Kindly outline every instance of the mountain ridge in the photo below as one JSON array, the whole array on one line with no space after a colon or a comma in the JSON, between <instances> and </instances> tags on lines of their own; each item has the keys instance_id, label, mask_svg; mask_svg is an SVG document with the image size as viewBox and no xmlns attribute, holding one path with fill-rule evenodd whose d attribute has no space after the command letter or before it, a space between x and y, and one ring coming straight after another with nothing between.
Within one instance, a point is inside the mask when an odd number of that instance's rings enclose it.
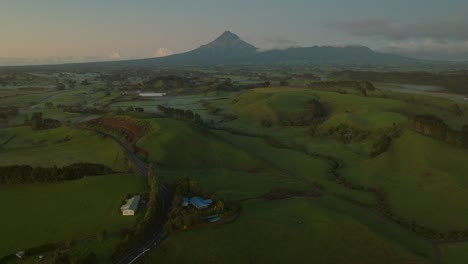
<instances>
[{"instance_id":1,"label":"mountain ridge","mask_svg":"<svg viewBox=\"0 0 468 264\"><path fill-rule=\"evenodd\" d=\"M399 65L418 64L425 61L392 54L377 52L365 46L353 45L341 47L325 46L299 47L292 47L285 49L260 50L253 45L243 40L237 35L229 31L228 30L212 41L197 48L186 52L163 57L116 61L92 62L60 64L62 66L72 65L77 67L82 66L138 66L145 67L169 65L214 65L223 64L227 65L234 64L282 64L286 63L317 64L360 65ZM44 67L53 65L41 65Z\"/></svg>"}]
</instances>

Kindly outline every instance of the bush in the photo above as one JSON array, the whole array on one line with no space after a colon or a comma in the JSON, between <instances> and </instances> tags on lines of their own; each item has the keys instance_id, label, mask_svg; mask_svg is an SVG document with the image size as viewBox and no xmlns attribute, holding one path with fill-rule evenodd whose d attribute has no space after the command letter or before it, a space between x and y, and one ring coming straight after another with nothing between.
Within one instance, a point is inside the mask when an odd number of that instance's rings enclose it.
<instances>
[{"instance_id":1,"label":"bush","mask_svg":"<svg viewBox=\"0 0 468 264\"><path fill-rule=\"evenodd\" d=\"M316 99L312 99L307 102L305 108L302 112L294 114L280 115L279 120L279 124L282 126L307 126L323 122L325 118L327 113L324 106Z\"/></svg>"},{"instance_id":2,"label":"bush","mask_svg":"<svg viewBox=\"0 0 468 264\"><path fill-rule=\"evenodd\" d=\"M0 166L0 184L14 184L23 183L46 182L51 182L78 179L87 176L94 176L110 174L114 171L105 165L89 163L76 163L61 168L55 167L57 166L47 168L39 167L32 167L28 165L20 165Z\"/></svg>"},{"instance_id":3,"label":"bush","mask_svg":"<svg viewBox=\"0 0 468 264\"><path fill-rule=\"evenodd\" d=\"M330 136L344 143L357 142L362 141L366 139L370 136L370 132L368 131L363 130L355 128L341 122L338 126L330 127L325 133L326 136Z\"/></svg>"},{"instance_id":4,"label":"bush","mask_svg":"<svg viewBox=\"0 0 468 264\"><path fill-rule=\"evenodd\" d=\"M271 127L273 124L272 120L268 118L264 118L263 120L262 118L261 125L264 127Z\"/></svg>"}]
</instances>

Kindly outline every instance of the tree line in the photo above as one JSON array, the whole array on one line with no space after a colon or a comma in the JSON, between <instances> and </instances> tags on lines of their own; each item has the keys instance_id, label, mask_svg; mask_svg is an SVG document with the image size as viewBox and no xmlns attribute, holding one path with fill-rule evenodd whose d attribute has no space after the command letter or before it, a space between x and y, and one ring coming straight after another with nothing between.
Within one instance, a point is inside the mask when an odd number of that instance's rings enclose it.
<instances>
[{"instance_id":1,"label":"tree line","mask_svg":"<svg viewBox=\"0 0 468 264\"><path fill-rule=\"evenodd\" d=\"M206 108L209 112L210 114L218 116L223 118L223 121L232 121L238 119L238 116L234 114L230 113L222 113L222 109L220 107L211 105L208 101L204 100L201 101L202 106Z\"/></svg>"},{"instance_id":2,"label":"tree line","mask_svg":"<svg viewBox=\"0 0 468 264\"><path fill-rule=\"evenodd\" d=\"M61 126L62 125L61 121L49 118L43 118L43 116L42 112L34 112L30 119L26 114L24 121L24 125L28 125L34 130L40 130L56 128Z\"/></svg>"},{"instance_id":3,"label":"tree line","mask_svg":"<svg viewBox=\"0 0 468 264\"><path fill-rule=\"evenodd\" d=\"M239 212L240 208L238 204L232 201L222 200L215 195L207 191L195 181L189 178L185 177L177 180L175 188L175 195L172 203L171 210L168 214L168 220L163 230L167 233L175 232L189 229L194 226L206 224L205 217L217 215L223 218L232 218ZM213 205L202 210L199 210L190 206L182 207L182 200L184 196L190 198L194 196L199 196L203 198L209 198L213 200Z\"/></svg>"},{"instance_id":4,"label":"tree line","mask_svg":"<svg viewBox=\"0 0 468 264\"><path fill-rule=\"evenodd\" d=\"M400 137L402 133L402 128L398 125L394 123L392 127L384 130L381 133L378 137L376 141L373 143L372 148L370 155L371 157L375 157L387 151L389 148L391 144L394 139Z\"/></svg>"},{"instance_id":5,"label":"tree line","mask_svg":"<svg viewBox=\"0 0 468 264\"><path fill-rule=\"evenodd\" d=\"M0 107L0 118L7 118L9 116L14 116L18 115L19 111L17 107L11 106L7 106L3 107Z\"/></svg>"},{"instance_id":6,"label":"tree line","mask_svg":"<svg viewBox=\"0 0 468 264\"><path fill-rule=\"evenodd\" d=\"M162 208L161 189L161 182L157 174L155 166L151 163L148 168L147 180L149 189L148 200L146 204L147 207L142 221L140 221L134 230L130 229L125 229L121 231L123 240L119 244L115 249L110 258L116 263L122 255L130 249L144 237L151 233L157 220L158 213L161 213Z\"/></svg>"},{"instance_id":7,"label":"tree line","mask_svg":"<svg viewBox=\"0 0 468 264\"><path fill-rule=\"evenodd\" d=\"M52 166L54 167L34 167L27 165L18 165L0 166L0 184L16 184L35 183L39 182L43 183L48 182L56 182L61 181L74 180L88 176L93 176L106 175L112 173L112 169L102 164L86 163L77 163L62 167Z\"/></svg>"},{"instance_id":8,"label":"tree line","mask_svg":"<svg viewBox=\"0 0 468 264\"><path fill-rule=\"evenodd\" d=\"M156 173L156 168L152 163L148 169L148 185L150 190L148 198L147 207L143 220L138 224L136 232L137 235L142 235L146 233L150 229L152 224L156 222L157 214L161 211L162 207L162 203L160 191L161 187L161 183L159 178Z\"/></svg>"},{"instance_id":9,"label":"tree line","mask_svg":"<svg viewBox=\"0 0 468 264\"><path fill-rule=\"evenodd\" d=\"M355 71L349 70L345 71L333 72L327 77L335 79L360 81L365 80L376 82L399 83L407 83L425 85L435 85L443 87L455 92L462 93L466 93L468 86L468 76L467 72L458 71L460 72L439 73L423 72L388 72L366 71Z\"/></svg>"},{"instance_id":10,"label":"tree line","mask_svg":"<svg viewBox=\"0 0 468 264\"><path fill-rule=\"evenodd\" d=\"M368 81L323 81L319 82L312 82L307 85L308 88L317 89L326 89L347 88L352 88L356 90L358 95L363 96L367 96L367 91L372 91L376 90L376 89L373 84ZM338 92L342 93L339 89Z\"/></svg>"},{"instance_id":11,"label":"tree line","mask_svg":"<svg viewBox=\"0 0 468 264\"><path fill-rule=\"evenodd\" d=\"M285 114L281 114L278 121L279 125L284 127L293 126L306 126L313 125L315 126L320 123L323 122L327 114L325 106L317 99L309 99L306 103L304 110L298 113L290 114L292 113ZM271 126L271 123L266 119L262 120L262 125L266 127Z\"/></svg>"},{"instance_id":12,"label":"tree line","mask_svg":"<svg viewBox=\"0 0 468 264\"><path fill-rule=\"evenodd\" d=\"M409 118L409 127L413 130L419 133L442 141L452 145L468 147L468 124L464 125L460 131L451 128L440 118L434 115L416 115Z\"/></svg>"},{"instance_id":13,"label":"tree line","mask_svg":"<svg viewBox=\"0 0 468 264\"><path fill-rule=\"evenodd\" d=\"M195 123L202 124L203 122L199 114L192 112L194 111L174 108L162 106L163 105L158 105L157 109L160 114L167 117L170 117L181 120L191 121Z\"/></svg>"}]
</instances>

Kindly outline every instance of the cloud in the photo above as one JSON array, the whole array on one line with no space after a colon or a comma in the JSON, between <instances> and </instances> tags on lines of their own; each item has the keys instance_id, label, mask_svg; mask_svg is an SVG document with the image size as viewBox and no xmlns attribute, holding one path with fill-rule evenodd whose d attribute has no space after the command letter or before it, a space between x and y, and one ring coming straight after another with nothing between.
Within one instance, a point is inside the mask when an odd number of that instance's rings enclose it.
<instances>
[{"instance_id":1,"label":"cloud","mask_svg":"<svg viewBox=\"0 0 468 264\"><path fill-rule=\"evenodd\" d=\"M109 60L108 58L95 57L73 56L66 57L57 57L35 58L0 58L0 66L8 66L31 65L35 65L56 64L73 63L92 62L96 61Z\"/></svg>"},{"instance_id":2,"label":"cloud","mask_svg":"<svg viewBox=\"0 0 468 264\"><path fill-rule=\"evenodd\" d=\"M468 41L445 41L430 39L426 39L422 40L400 41L392 42L387 46L379 50L384 52L397 54L400 55L426 59L453 60L468 60Z\"/></svg>"},{"instance_id":3,"label":"cloud","mask_svg":"<svg viewBox=\"0 0 468 264\"><path fill-rule=\"evenodd\" d=\"M108 56L108 59L111 60L117 60L122 59L122 57L120 53L116 51L111 52Z\"/></svg>"},{"instance_id":4,"label":"cloud","mask_svg":"<svg viewBox=\"0 0 468 264\"><path fill-rule=\"evenodd\" d=\"M444 39L449 40L468 40L468 19L446 20L429 20L412 23L404 23L379 19L366 19L364 20L335 22L327 25L329 26L355 36L367 37L378 36L393 40L399 40L416 38L419 39L433 39L440 40Z\"/></svg>"},{"instance_id":5,"label":"cloud","mask_svg":"<svg viewBox=\"0 0 468 264\"><path fill-rule=\"evenodd\" d=\"M299 47L298 43L295 41L282 37L277 37L275 38L266 38L260 39L250 38L246 38L246 41L253 44L253 45L257 47L259 51L276 50L282 50L294 47Z\"/></svg>"},{"instance_id":6,"label":"cloud","mask_svg":"<svg viewBox=\"0 0 468 264\"><path fill-rule=\"evenodd\" d=\"M173 51L166 48L160 48L151 56L154 57L161 57L168 56L173 54Z\"/></svg>"}]
</instances>

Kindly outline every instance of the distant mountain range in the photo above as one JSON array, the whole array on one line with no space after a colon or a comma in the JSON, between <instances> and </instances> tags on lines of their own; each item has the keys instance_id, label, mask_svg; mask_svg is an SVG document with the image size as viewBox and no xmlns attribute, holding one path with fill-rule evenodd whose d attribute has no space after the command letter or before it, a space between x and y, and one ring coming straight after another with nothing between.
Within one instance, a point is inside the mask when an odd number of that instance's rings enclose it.
<instances>
[{"instance_id":1,"label":"distant mountain range","mask_svg":"<svg viewBox=\"0 0 468 264\"><path fill-rule=\"evenodd\" d=\"M295 47L279 50L275 50L261 51L254 46L246 42L231 32L227 31L213 41L196 49L184 53L176 54L164 57L119 61L95 62L65 64L59 65L62 67L66 66L81 67L119 67L132 66L147 67L163 65L217 65L222 64L226 65L235 64L282 64L286 63L291 64L325 64L348 65L384 65L395 66L404 65L439 64L443 62L426 61L374 51L367 47L361 46L348 46L342 47L324 46L302 47Z\"/></svg>"},{"instance_id":2,"label":"distant mountain range","mask_svg":"<svg viewBox=\"0 0 468 264\"><path fill-rule=\"evenodd\" d=\"M163 64L172 65L201 65L224 64L265 64L298 63L323 64L327 63L346 64L374 64L379 65L394 64L405 64L418 62L418 60L395 55L376 52L364 46L353 46L339 47L325 46L303 47L296 47L280 50L259 51L256 47L246 42L232 32L226 31L216 39L209 43L191 51L160 58L155 58L136 60L132 61L132 63L143 65L159 65Z\"/></svg>"}]
</instances>

